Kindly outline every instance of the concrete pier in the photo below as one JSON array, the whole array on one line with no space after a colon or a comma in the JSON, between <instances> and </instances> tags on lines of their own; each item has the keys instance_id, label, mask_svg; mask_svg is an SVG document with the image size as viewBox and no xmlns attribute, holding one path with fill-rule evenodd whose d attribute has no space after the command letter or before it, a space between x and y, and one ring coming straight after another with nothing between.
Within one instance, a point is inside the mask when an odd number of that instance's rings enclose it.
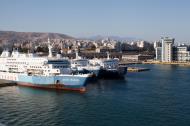
<instances>
[{"instance_id":1,"label":"concrete pier","mask_svg":"<svg viewBox=\"0 0 190 126\"><path fill-rule=\"evenodd\" d=\"M18 85L16 83L9 81L4 80L0 80L0 87L13 86Z\"/></svg>"},{"instance_id":2,"label":"concrete pier","mask_svg":"<svg viewBox=\"0 0 190 126\"><path fill-rule=\"evenodd\" d=\"M136 72L149 71L151 69L145 68L133 67L128 67L127 71L128 69L128 72Z\"/></svg>"},{"instance_id":3,"label":"concrete pier","mask_svg":"<svg viewBox=\"0 0 190 126\"><path fill-rule=\"evenodd\" d=\"M168 65L177 65L190 66L190 62L166 62L152 61L145 61L147 62L142 62L142 64L155 64Z\"/></svg>"}]
</instances>

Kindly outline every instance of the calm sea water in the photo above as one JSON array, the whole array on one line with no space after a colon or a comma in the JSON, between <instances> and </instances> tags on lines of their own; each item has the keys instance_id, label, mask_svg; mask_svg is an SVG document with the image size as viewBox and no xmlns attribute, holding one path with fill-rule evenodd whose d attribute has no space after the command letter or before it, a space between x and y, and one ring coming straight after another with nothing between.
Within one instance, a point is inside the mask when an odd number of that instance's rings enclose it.
<instances>
[{"instance_id":1,"label":"calm sea water","mask_svg":"<svg viewBox=\"0 0 190 126\"><path fill-rule=\"evenodd\" d=\"M163 65L144 65L152 70L139 73L128 73L126 80L102 80L92 83L87 86L87 92L83 94L77 93L76 92L56 91L39 90L30 88L18 87L17 86L0 88L0 123L9 126L60 126L64 125L73 126L136 126L145 126L149 125L156 126L190 126L190 67Z\"/></svg>"}]
</instances>

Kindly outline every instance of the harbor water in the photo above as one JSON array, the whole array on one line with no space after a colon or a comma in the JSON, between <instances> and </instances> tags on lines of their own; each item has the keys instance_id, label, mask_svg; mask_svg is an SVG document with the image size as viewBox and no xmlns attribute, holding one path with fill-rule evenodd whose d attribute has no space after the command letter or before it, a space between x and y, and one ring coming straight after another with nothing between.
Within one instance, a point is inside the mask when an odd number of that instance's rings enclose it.
<instances>
[{"instance_id":1,"label":"harbor water","mask_svg":"<svg viewBox=\"0 0 190 126\"><path fill-rule=\"evenodd\" d=\"M0 88L0 125L11 126L88 126L145 126L149 125L156 126L190 126L190 67L166 65L137 65L134 67L142 67L149 68L151 71L128 73L125 80L98 80L87 85L87 92L83 93L64 91L60 91L42 90L18 86L4 87Z\"/></svg>"}]
</instances>

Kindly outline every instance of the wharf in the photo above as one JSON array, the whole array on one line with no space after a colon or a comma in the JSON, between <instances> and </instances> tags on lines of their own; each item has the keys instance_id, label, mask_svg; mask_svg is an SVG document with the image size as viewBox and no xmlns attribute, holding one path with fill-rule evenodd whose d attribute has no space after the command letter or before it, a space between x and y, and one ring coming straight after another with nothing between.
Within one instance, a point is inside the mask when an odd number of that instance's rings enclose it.
<instances>
[{"instance_id":1,"label":"wharf","mask_svg":"<svg viewBox=\"0 0 190 126\"><path fill-rule=\"evenodd\" d=\"M151 69L145 68L133 67L128 67L127 71L130 72L136 72L149 71Z\"/></svg>"},{"instance_id":2,"label":"wharf","mask_svg":"<svg viewBox=\"0 0 190 126\"><path fill-rule=\"evenodd\" d=\"M138 64L142 64L142 62L138 61L131 62L127 61L120 61L119 65L127 65Z\"/></svg>"},{"instance_id":3,"label":"wharf","mask_svg":"<svg viewBox=\"0 0 190 126\"><path fill-rule=\"evenodd\" d=\"M190 66L190 62L166 62L152 61L147 61L149 62L145 61L147 62L141 62L144 64L156 64L169 65L177 65Z\"/></svg>"},{"instance_id":4,"label":"wharf","mask_svg":"<svg viewBox=\"0 0 190 126\"><path fill-rule=\"evenodd\" d=\"M18 85L16 83L4 80L0 80L0 87L13 86Z\"/></svg>"}]
</instances>

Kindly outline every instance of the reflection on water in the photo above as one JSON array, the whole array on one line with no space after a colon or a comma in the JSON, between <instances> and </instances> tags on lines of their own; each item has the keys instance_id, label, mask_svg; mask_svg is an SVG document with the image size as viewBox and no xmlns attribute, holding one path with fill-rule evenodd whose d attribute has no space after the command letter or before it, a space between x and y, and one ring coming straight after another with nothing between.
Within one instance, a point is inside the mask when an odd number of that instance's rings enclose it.
<instances>
[{"instance_id":1,"label":"reflection on water","mask_svg":"<svg viewBox=\"0 0 190 126\"><path fill-rule=\"evenodd\" d=\"M89 85L88 83L87 90L92 90L90 89L95 88L99 90L100 91L106 91L104 90L109 91L109 90L112 91L114 87L115 91L116 90L119 88L121 89L125 89L127 85L127 79L117 80L108 80L100 79L102 80L98 80L94 82L91 82Z\"/></svg>"}]
</instances>

